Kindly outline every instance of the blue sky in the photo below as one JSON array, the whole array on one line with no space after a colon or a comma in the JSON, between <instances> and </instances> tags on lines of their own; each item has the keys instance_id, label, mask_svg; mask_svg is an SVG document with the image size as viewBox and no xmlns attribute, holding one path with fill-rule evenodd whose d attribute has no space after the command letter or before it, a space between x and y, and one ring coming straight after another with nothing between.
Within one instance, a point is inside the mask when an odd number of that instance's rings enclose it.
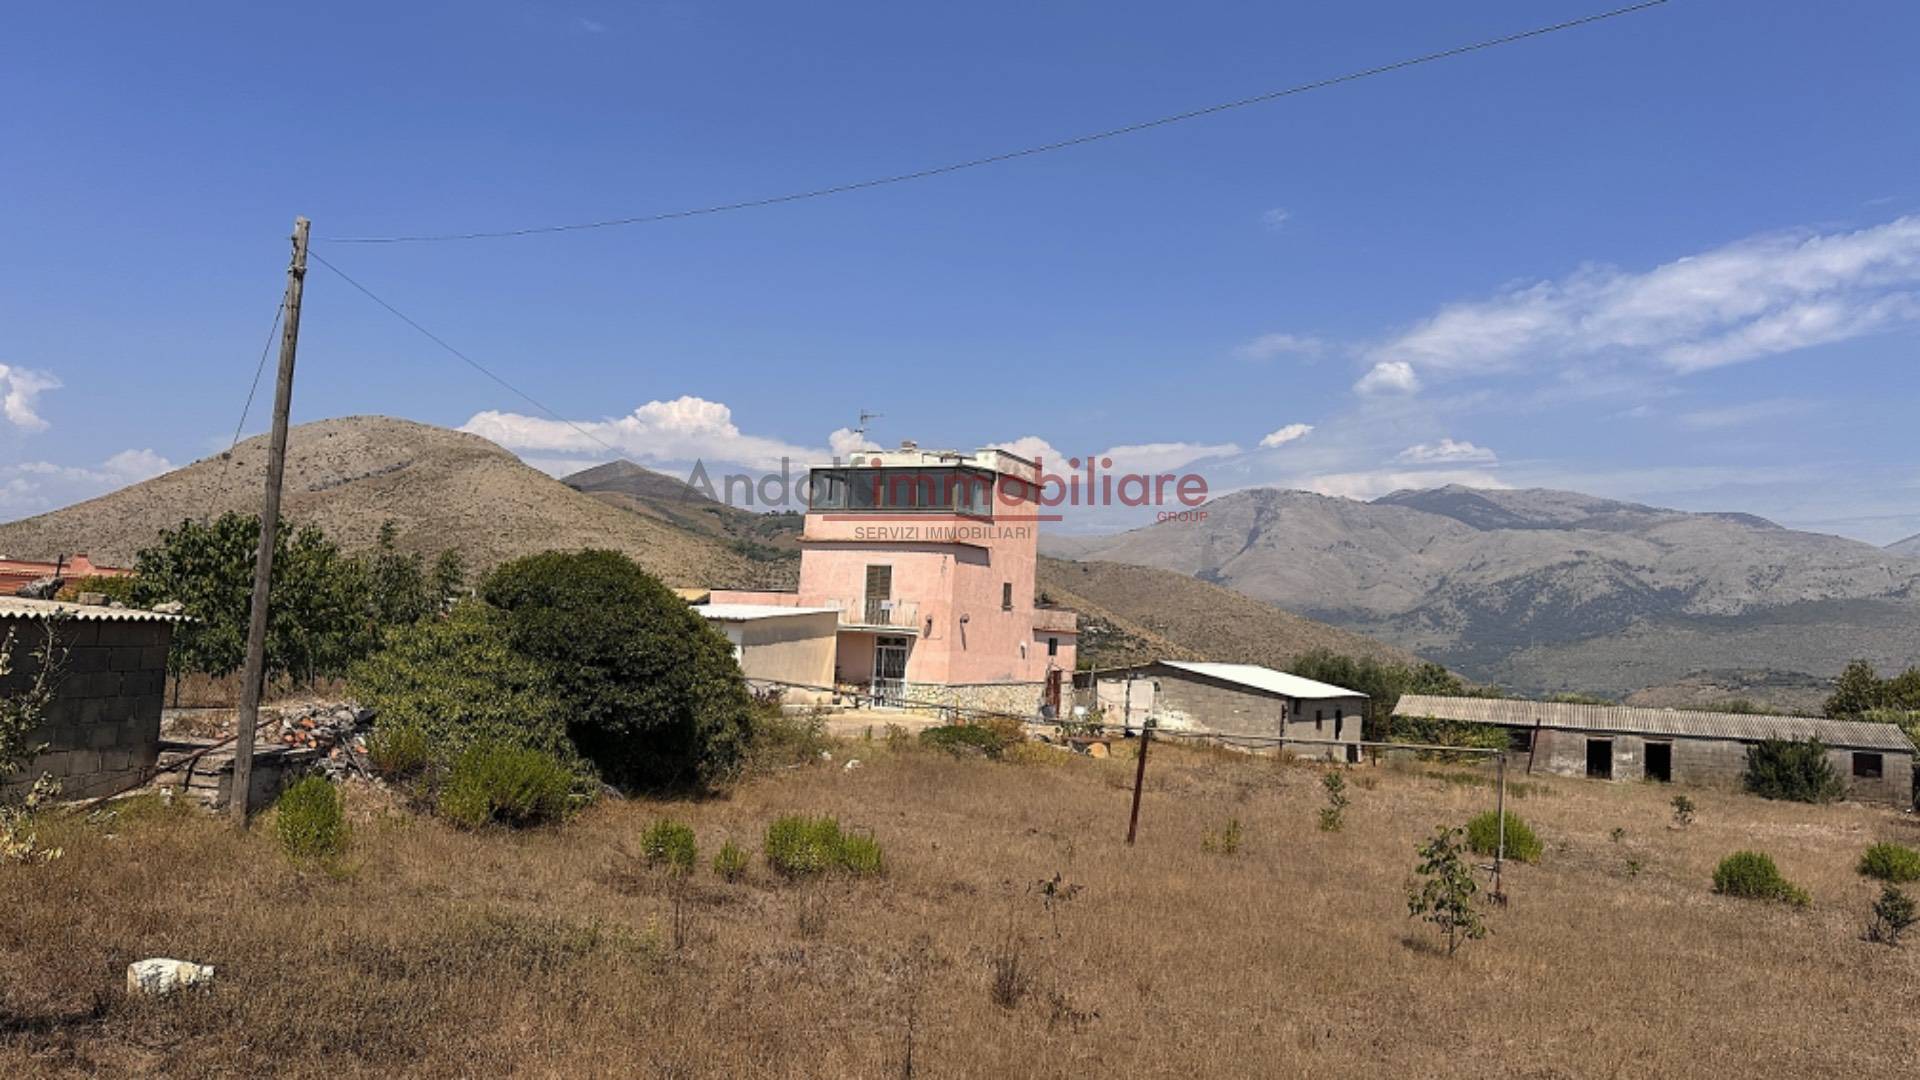
<instances>
[{"instance_id":1,"label":"blue sky","mask_svg":"<svg viewBox=\"0 0 1920 1080\"><path fill-rule=\"evenodd\" d=\"M327 237L495 229L641 214L775 194L964 159L1222 101L1600 10L1604 2L1269 4L635 4L472 1L292 9L256 4L31 5L9 12L0 69L0 519L35 513L225 448L280 295L291 217L311 216L319 252L446 339L635 459L677 472L695 457L750 466L845 446L858 409L881 411L874 439L1114 452L1120 468L1198 470L1220 489L1267 482L1359 497L1442 482L1562 487L1692 509L1734 509L1881 543L1920 531L1920 455L1911 436L1920 322L1920 82L1911 59L1920 6L1684 0L1592 27L1043 157L829 199L647 226L463 243L349 246ZM474 373L315 265L309 277L295 420L374 412L481 431L555 471L610 455Z\"/></svg>"}]
</instances>

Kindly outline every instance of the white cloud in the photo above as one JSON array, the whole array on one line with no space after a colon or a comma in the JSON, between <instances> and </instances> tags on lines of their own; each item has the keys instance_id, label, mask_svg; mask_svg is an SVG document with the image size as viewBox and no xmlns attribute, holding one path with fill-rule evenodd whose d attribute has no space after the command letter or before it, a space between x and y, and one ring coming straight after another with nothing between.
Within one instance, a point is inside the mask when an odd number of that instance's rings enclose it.
<instances>
[{"instance_id":1,"label":"white cloud","mask_svg":"<svg viewBox=\"0 0 1920 1080\"><path fill-rule=\"evenodd\" d=\"M1377 362L1354 386L1355 391L1363 395L1401 393L1413 393L1419 389L1420 382L1411 363L1401 360Z\"/></svg>"},{"instance_id":2,"label":"white cloud","mask_svg":"<svg viewBox=\"0 0 1920 1080\"><path fill-rule=\"evenodd\" d=\"M1443 437L1436 442L1420 444L1408 447L1395 456L1397 461L1413 464L1422 464L1477 462L1492 462L1496 460L1496 454L1490 449L1476 445L1471 442L1455 440L1449 437Z\"/></svg>"},{"instance_id":3,"label":"white cloud","mask_svg":"<svg viewBox=\"0 0 1920 1080\"><path fill-rule=\"evenodd\" d=\"M1168 472L1201 459L1239 453L1241 448L1235 443L1209 444L1182 442L1157 443L1113 446L1101 454L1101 460L1111 459L1113 463L1111 467L1115 472L1154 474Z\"/></svg>"},{"instance_id":4,"label":"white cloud","mask_svg":"<svg viewBox=\"0 0 1920 1080\"><path fill-rule=\"evenodd\" d=\"M1307 478L1303 485L1305 489L1320 494L1362 500L1368 500L1400 490L1433 488L1454 484L1476 488L1503 489L1511 486L1492 474L1478 470L1430 470L1402 471L1384 469L1377 470L1318 475Z\"/></svg>"},{"instance_id":5,"label":"white cloud","mask_svg":"<svg viewBox=\"0 0 1920 1080\"><path fill-rule=\"evenodd\" d=\"M1171 471L1201 459L1241 453L1242 448L1236 443L1208 444L1189 442L1163 442L1113 446L1094 454L1098 460L1113 462L1111 466L1103 465L1101 469L1114 473L1158 474ZM1085 465L1086 455L1079 453L1063 453L1044 437L1029 435L1021 438L986 444L1031 460L1039 461L1046 472L1057 475Z\"/></svg>"},{"instance_id":6,"label":"white cloud","mask_svg":"<svg viewBox=\"0 0 1920 1080\"><path fill-rule=\"evenodd\" d=\"M1325 350L1325 343L1315 337L1282 333L1269 333L1255 338L1235 348L1234 356L1249 361L1268 361L1284 355L1295 355L1307 357L1317 356Z\"/></svg>"},{"instance_id":7,"label":"white cloud","mask_svg":"<svg viewBox=\"0 0 1920 1080\"><path fill-rule=\"evenodd\" d=\"M1848 339L1920 321L1920 217L1904 217L1882 225L1840 234L1779 233L1749 238L1637 273L1600 266L1583 268L1563 278L1510 288L1487 300L1449 305L1411 329L1366 352L1374 366L1358 388L1396 388L1422 377L1464 376L1605 357L1637 360L1664 371L1685 373Z\"/></svg>"},{"instance_id":8,"label":"white cloud","mask_svg":"<svg viewBox=\"0 0 1920 1080\"><path fill-rule=\"evenodd\" d=\"M476 414L459 429L476 434L517 452L605 456L611 451L645 464L679 465L697 460L741 465L758 469L779 469L783 458L799 466L827 459L831 451L743 433L736 425L726 404L684 395L671 401L650 401L627 415L613 420L567 422L491 410Z\"/></svg>"},{"instance_id":9,"label":"white cloud","mask_svg":"<svg viewBox=\"0 0 1920 1080\"><path fill-rule=\"evenodd\" d=\"M1677 417L1682 426L1695 430L1716 430L1740 426L1802 414L1810 409L1809 403L1791 399L1773 399L1687 412Z\"/></svg>"},{"instance_id":10,"label":"white cloud","mask_svg":"<svg viewBox=\"0 0 1920 1080\"><path fill-rule=\"evenodd\" d=\"M1282 208L1272 208L1263 212L1260 216L1261 224L1269 230L1279 232L1291 218L1290 212Z\"/></svg>"},{"instance_id":11,"label":"white cloud","mask_svg":"<svg viewBox=\"0 0 1920 1080\"><path fill-rule=\"evenodd\" d=\"M49 425L36 411L37 398L41 393L61 387L61 382L49 373L0 364L0 416L13 425L31 431L45 430Z\"/></svg>"},{"instance_id":12,"label":"white cloud","mask_svg":"<svg viewBox=\"0 0 1920 1080\"><path fill-rule=\"evenodd\" d=\"M837 458L845 458L858 451L881 449L878 444L868 439L863 433L843 427L835 430L828 437L828 444L833 456Z\"/></svg>"},{"instance_id":13,"label":"white cloud","mask_svg":"<svg viewBox=\"0 0 1920 1080\"><path fill-rule=\"evenodd\" d=\"M83 500L172 471L177 466L150 449L129 449L117 453L94 466L67 466L44 461L33 461L0 466L0 511L11 517L42 512Z\"/></svg>"},{"instance_id":14,"label":"white cloud","mask_svg":"<svg viewBox=\"0 0 1920 1080\"><path fill-rule=\"evenodd\" d=\"M1057 471L1063 467L1068 455L1062 454L1046 439L1036 435L1029 435L1011 440L985 444L988 449L1001 449L1024 459L1041 463L1046 470Z\"/></svg>"},{"instance_id":15,"label":"white cloud","mask_svg":"<svg viewBox=\"0 0 1920 1080\"><path fill-rule=\"evenodd\" d=\"M1259 445L1264 448L1277 447L1305 437L1314 430L1313 424L1293 423L1284 426L1268 434L1261 439Z\"/></svg>"}]
</instances>

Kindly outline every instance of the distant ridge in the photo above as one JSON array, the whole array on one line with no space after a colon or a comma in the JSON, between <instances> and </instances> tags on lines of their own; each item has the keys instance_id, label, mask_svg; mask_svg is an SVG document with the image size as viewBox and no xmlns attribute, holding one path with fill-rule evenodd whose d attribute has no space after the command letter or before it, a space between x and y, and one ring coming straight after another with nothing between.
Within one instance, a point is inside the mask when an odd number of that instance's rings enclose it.
<instances>
[{"instance_id":1,"label":"distant ridge","mask_svg":"<svg viewBox=\"0 0 1920 1080\"><path fill-rule=\"evenodd\" d=\"M1170 521L1107 537L1076 537L1048 545L1052 553L1173 570L1433 658L1475 679L1527 691L1580 691L1620 695L1689 679L1703 672L1766 672L1752 692L1760 696L1801 679L1828 680L1853 657L1905 668L1920 651L1920 537L1886 549L1833 536L1796 531L1747 513L1691 513L1553 490L1487 490L1449 486L1398 492L1367 502L1268 488L1246 489L1207 503L1202 521Z\"/></svg>"},{"instance_id":2,"label":"distant ridge","mask_svg":"<svg viewBox=\"0 0 1920 1080\"><path fill-rule=\"evenodd\" d=\"M316 524L349 549L372 546L384 521L395 522L400 547L428 553L456 547L479 569L540 550L600 547L623 551L671 584L764 586L777 574L710 538L610 507L524 464L510 452L478 436L391 417L355 416L298 425L290 430L284 514L291 522ZM147 481L65 508L0 526L0 551L30 559L84 550L100 562L130 565L137 551L183 520L228 511L257 513L266 454L265 436L243 441L230 456L216 455Z\"/></svg>"}]
</instances>

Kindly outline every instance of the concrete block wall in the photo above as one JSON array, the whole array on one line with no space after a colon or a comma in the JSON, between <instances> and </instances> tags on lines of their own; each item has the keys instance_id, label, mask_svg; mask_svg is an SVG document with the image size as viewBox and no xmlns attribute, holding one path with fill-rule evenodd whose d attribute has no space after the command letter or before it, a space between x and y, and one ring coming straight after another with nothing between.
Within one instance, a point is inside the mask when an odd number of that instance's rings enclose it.
<instances>
[{"instance_id":1,"label":"concrete block wall","mask_svg":"<svg viewBox=\"0 0 1920 1080\"><path fill-rule=\"evenodd\" d=\"M1543 728L1538 730L1531 759L1534 771L1577 777L1587 776L1587 747L1589 739L1609 739L1612 743L1612 779L1637 781L1645 779L1646 745L1663 741L1672 746L1671 779L1678 785L1740 790L1744 787L1748 744L1737 740L1678 737L1668 739L1613 733L1596 733ZM1828 753L1836 773L1847 786L1847 798L1887 803L1904 808L1913 804L1913 759L1910 754L1882 752L1882 777L1878 780L1853 777L1853 750L1835 749ZM1510 756L1510 763L1524 765L1530 756L1523 752Z\"/></svg>"},{"instance_id":2,"label":"concrete block wall","mask_svg":"<svg viewBox=\"0 0 1920 1080\"><path fill-rule=\"evenodd\" d=\"M171 623L155 621L116 621L73 619L58 624L57 639L66 652L65 666L40 728L31 737L31 742L47 744L44 750L6 786L11 790L26 788L45 773L62 783L62 798L82 798L107 793L133 782L153 765L157 756ZM14 630L13 673L0 681L0 693L13 694L30 685L38 672L33 655L42 644L45 624L41 619L0 618L0 635Z\"/></svg>"}]
</instances>

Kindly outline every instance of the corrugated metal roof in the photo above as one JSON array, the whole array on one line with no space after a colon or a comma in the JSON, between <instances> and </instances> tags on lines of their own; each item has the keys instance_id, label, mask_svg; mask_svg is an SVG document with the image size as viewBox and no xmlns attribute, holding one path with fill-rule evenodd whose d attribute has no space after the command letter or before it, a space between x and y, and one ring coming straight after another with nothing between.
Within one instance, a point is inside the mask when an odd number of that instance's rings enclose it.
<instances>
[{"instance_id":1,"label":"corrugated metal roof","mask_svg":"<svg viewBox=\"0 0 1920 1080\"><path fill-rule=\"evenodd\" d=\"M1257 665L1229 663L1177 661L1168 660L1159 662L1165 666L1291 698L1314 699L1368 696L1360 692L1324 683Z\"/></svg>"},{"instance_id":2,"label":"corrugated metal roof","mask_svg":"<svg viewBox=\"0 0 1920 1080\"><path fill-rule=\"evenodd\" d=\"M1900 728L1892 724L1807 717L1784 717L1705 711L1543 702L1507 699L1403 695L1395 709L1395 715L1466 722L1629 734L1699 737L1754 742L1770 739L1801 740L1813 737L1833 747L1876 749L1912 753L1915 746Z\"/></svg>"},{"instance_id":3,"label":"corrugated metal roof","mask_svg":"<svg viewBox=\"0 0 1920 1080\"><path fill-rule=\"evenodd\" d=\"M828 613L838 613L838 609L827 607L810 607L775 605L721 603L717 604L694 605L693 610L711 620L722 621L747 621L788 616Z\"/></svg>"},{"instance_id":4,"label":"corrugated metal roof","mask_svg":"<svg viewBox=\"0 0 1920 1080\"><path fill-rule=\"evenodd\" d=\"M55 615L93 621L166 622L183 622L185 617L132 608L123 608L11 597L0 597L0 618L13 617L47 618Z\"/></svg>"}]
</instances>

